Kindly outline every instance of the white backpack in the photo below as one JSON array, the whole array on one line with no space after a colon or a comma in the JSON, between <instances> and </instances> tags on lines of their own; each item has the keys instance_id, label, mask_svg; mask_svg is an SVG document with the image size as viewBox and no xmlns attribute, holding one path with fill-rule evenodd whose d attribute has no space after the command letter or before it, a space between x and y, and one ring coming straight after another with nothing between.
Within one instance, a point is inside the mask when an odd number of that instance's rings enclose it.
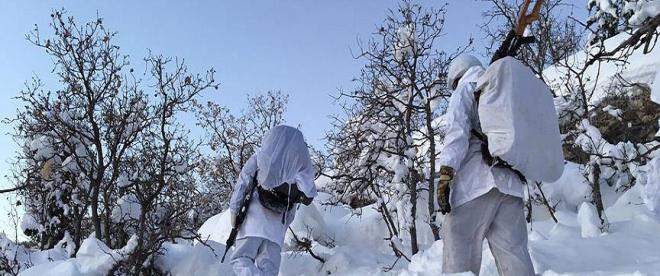
<instances>
[{"instance_id":1,"label":"white backpack","mask_svg":"<svg viewBox=\"0 0 660 276\"><path fill-rule=\"evenodd\" d=\"M494 62L478 80L476 90L481 92L478 108L479 119L482 133L487 137L488 150L491 156L499 158L521 173L529 180L553 182L560 178L564 168L564 159L561 142L558 119L549 87L534 75L532 71L519 61L511 57L505 57Z\"/></svg>"}]
</instances>

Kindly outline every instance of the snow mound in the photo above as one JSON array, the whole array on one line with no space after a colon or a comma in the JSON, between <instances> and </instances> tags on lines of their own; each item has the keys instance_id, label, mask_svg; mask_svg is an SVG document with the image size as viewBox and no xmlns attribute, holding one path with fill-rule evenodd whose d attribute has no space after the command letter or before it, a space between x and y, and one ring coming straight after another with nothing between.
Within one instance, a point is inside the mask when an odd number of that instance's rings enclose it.
<instances>
[{"instance_id":1,"label":"snow mound","mask_svg":"<svg viewBox=\"0 0 660 276\"><path fill-rule=\"evenodd\" d=\"M307 206L301 204L296 211L296 216L290 227L299 238L303 237L308 238L314 241L317 241L323 244L328 244L331 242L326 232L326 224L324 219L315 204L313 203ZM285 239L285 248L295 248L295 240L290 231L287 231Z\"/></svg>"},{"instance_id":2,"label":"snow mound","mask_svg":"<svg viewBox=\"0 0 660 276\"><path fill-rule=\"evenodd\" d=\"M156 260L156 266L163 271L167 272L173 276L203 275L216 276L233 275L231 267L229 263L229 257L225 260L225 264L220 262L221 257L225 250L225 246L214 241L209 241L205 244L194 244L196 245L167 243L163 244L164 254ZM227 255L231 257L231 250Z\"/></svg>"},{"instance_id":3,"label":"snow mound","mask_svg":"<svg viewBox=\"0 0 660 276\"><path fill-rule=\"evenodd\" d=\"M587 182L585 182L584 177L581 173L580 169L580 165L571 162L567 162L564 169L564 172L558 181L545 183L542 187L545 192L553 203L558 204L556 208L560 210L576 211L581 204L586 201L591 192L591 188Z\"/></svg>"},{"instance_id":4,"label":"snow mound","mask_svg":"<svg viewBox=\"0 0 660 276\"><path fill-rule=\"evenodd\" d=\"M209 240L224 244L229 236L232 228L231 223L230 210L225 210L225 211L210 218L202 225L198 231L198 233L203 240Z\"/></svg>"},{"instance_id":5,"label":"snow mound","mask_svg":"<svg viewBox=\"0 0 660 276\"><path fill-rule=\"evenodd\" d=\"M120 249L113 250L109 248L102 242L94 237L90 237L84 240L75 258L51 262L46 261L27 270L21 273L22 276L62 275L75 276L85 276L106 275L113 267L117 263L125 259L137 247L137 237L133 236L127 243L126 246Z\"/></svg>"},{"instance_id":6,"label":"snow mound","mask_svg":"<svg viewBox=\"0 0 660 276\"><path fill-rule=\"evenodd\" d=\"M656 156L646 165L645 172L646 175L645 184L643 187L642 197L645 203L649 210L656 212L656 214L660 214L660 156Z\"/></svg>"},{"instance_id":7,"label":"snow mound","mask_svg":"<svg viewBox=\"0 0 660 276\"><path fill-rule=\"evenodd\" d=\"M300 205L296 211L296 215L295 219L291 225L291 229L295 232L298 238L306 238L326 244L330 242L326 232L327 227L323 217L314 203L308 206ZM227 210L210 218L201 226L198 232L202 239L215 242L224 245L231 232L230 214ZM284 245L285 249L293 249L295 244L295 239L288 230L287 232Z\"/></svg>"},{"instance_id":8,"label":"snow mound","mask_svg":"<svg viewBox=\"0 0 660 276\"><path fill-rule=\"evenodd\" d=\"M415 273L420 276L432 275L436 275L441 274L442 270L442 262L438 261L443 259L443 241L437 241L428 249L419 254L414 255L411 260L410 264L408 266L408 271Z\"/></svg>"},{"instance_id":9,"label":"snow mound","mask_svg":"<svg viewBox=\"0 0 660 276\"><path fill-rule=\"evenodd\" d=\"M557 224L561 231L553 229L555 233L546 240L530 241L530 252L535 265L536 273L549 273L544 275L634 275L634 273L643 273L640 275L656 275L660 268L660 253L657 249L660 244L660 224L653 220L649 220L647 216L638 216L630 220L610 223L609 234L591 238L582 238L579 229L565 225Z\"/></svg>"},{"instance_id":10,"label":"snow mound","mask_svg":"<svg viewBox=\"0 0 660 276\"><path fill-rule=\"evenodd\" d=\"M586 202L583 202L579 209L577 216L581 227L581 236L584 238L590 238L599 236L601 232L600 231L599 224L600 224L597 212L594 206Z\"/></svg>"}]
</instances>

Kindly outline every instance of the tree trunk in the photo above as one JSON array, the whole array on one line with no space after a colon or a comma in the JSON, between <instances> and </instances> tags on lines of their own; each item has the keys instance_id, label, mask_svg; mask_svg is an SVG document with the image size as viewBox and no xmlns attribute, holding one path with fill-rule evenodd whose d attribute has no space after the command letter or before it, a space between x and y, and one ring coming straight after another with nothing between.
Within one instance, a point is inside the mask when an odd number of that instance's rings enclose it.
<instances>
[{"instance_id":1,"label":"tree trunk","mask_svg":"<svg viewBox=\"0 0 660 276\"><path fill-rule=\"evenodd\" d=\"M416 200L417 193L412 191L411 196L412 196L411 201L412 206L411 209L411 214L412 218L411 224L409 228L411 241L411 245L412 255L416 254L419 250L418 246L416 224L416 216L417 210L416 211L417 198Z\"/></svg>"},{"instance_id":2,"label":"tree trunk","mask_svg":"<svg viewBox=\"0 0 660 276\"><path fill-rule=\"evenodd\" d=\"M105 222L103 226L106 234L105 237L105 243L111 248L113 248L111 236L111 212L112 212L110 208L110 197L108 193L108 190L105 190L103 194L104 202L103 206L104 210L104 220Z\"/></svg>"},{"instance_id":3,"label":"tree trunk","mask_svg":"<svg viewBox=\"0 0 660 276\"><path fill-rule=\"evenodd\" d=\"M143 207L140 213L138 225L137 236L138 240L137 245L132 256L134 266L133 270L136 275L140 275L141 267L145 257L143 251L144 253L144 249L146 230L146 226L147 220L146 216L149 208L149 206L143 206Z\"/></svg>"},{"instance_id":4,"label":"tree trunk","mask_svg":"<svg viewBox=\"0 0 660 276\"><path fill-rule=\"evenodd\" d=\"M91 199L92 222L94 226L95 236L98 239L102 239L102 235L100 218L98 212L99 190L99 185L98 181L94 180L93 180L91 184L93 185Z\"/></svg>"},{"instance_id":5,"label":"tree trunk","mask_svg":"<svg viewBox=\"0 0 660 276\"><path fill-rule=\"evenodd\" d=\"M419 179L419 174L414 169L409 177L410 185L410 193L411 197L410 201L412 206L411 207L411 223L409 227L411 242L411 246L412 256L419 252L417 233L416 226L417 204L418 199L417 198L418 194L417 187L417 183Z\"/></svg>"},{"instance_id":6,"label":"tree trunk","mask_svg":"<svg viewBox=\"0 0 660 276\"><path fill-rule=\"evenodd\" d=\"M597 212L601 223L601 231L605 231L607 227L607 220L605 216L604 209L604 205L602 200L602 196L599 182L601 170L600 169L600 165L594 162L592 170L593 175L592 192L592 199L593 203L596 207Z\"/></svg>"},{"instance_id":7,"label":"tree trunk","mask_svg":"<svg viewBox=\"0 0 660 276\"><path fill-rule=\"evenodd\" d=\"M428 198L429 224L431 228L434 238L437 242L440 238L439 228L436 223L437 218L437 214L435 211L435 183L436 161L437 157L435 139L435 131L432 124L432 113L430 101L425 105L426 119L427 136L429 140L429 163L428 194Z\"/></svg>"},{"instance_id":8,"label":"tree trunk","mask_svg":"<svg viewBox=\"0 0 660 276\"><path fill-rule=\"evenodd\" d=\"M77 208L79 207L74 207L74 211L76 219L75 220L74 233L73 238L75 245L75 253L77 253L79 249L81 244L82 230L82 226L83 214L81 214L81 211Z\"/></svg>"}]
</instances>

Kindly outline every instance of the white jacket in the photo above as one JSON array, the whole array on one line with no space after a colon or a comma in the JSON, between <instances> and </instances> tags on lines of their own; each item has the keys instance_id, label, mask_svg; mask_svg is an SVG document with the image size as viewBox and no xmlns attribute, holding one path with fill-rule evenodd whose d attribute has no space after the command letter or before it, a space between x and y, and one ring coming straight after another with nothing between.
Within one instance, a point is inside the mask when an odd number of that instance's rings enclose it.
<instances>
[{"instance_id":1,"label":"white jacket","mask_svg":"<svg viewBox=\"0 0 660 276\"><path fill-rule=\"evenodd\" d=\"M230 211L234 214L238 213L243 202L248 188L258 170L258 184L265 189L271 189L285 183L297 185L298 189L311 199L318 195L314 183L314 172L307 146L300 131L292 127L281 125L273 128L266 134L257 153L250 157L242 169L236 184L230 200ZM269 240L282 246L288 226L292 223L295 216L296 205L284 214L285 223L282 223L283 214L278 214L263 207L259 201L258 194L255 188L244 222L240 227L237 238L252 237L259 237Z\"/></svg>"},{"instance_id":2,"label":"white jacket","mask_svg":"<svg viewBox=\"0 0 660 276\"><path fill-rule=\"evenodd\" d=\"M450 98L445 119L447 126L443 145L441 147L438 162L441 166L448 166L453 168L456 173L451 189L450 202L453 208L457 207L489 192L492 188L496 188L503 193L522 198L523 196L522 184L519 178L510 169L492 168L486 164L481 155L481 141L470 133L473 128L479 129L479 122L474 93L478 77L484 73L484 68L475 66L466 71L455 90Z\"/></svg>"},{"instance_id":3,"label":"white jacket","mask_svg":"<svg viewBox=\"0 0 660 276\"><path fill-rule=\"evenodd\" d=\"M297 206L292 207L291 211L286 214L286 219L285 224L282 224L282 215L268 210L259 203L258 194L255 188L245 220L239 230L237 239L248 237L258 237L266 239L275 243L281 247L288 227L292 222L295 216ZM244 196L257 170L257 158L254 154L243 167L238 180L234 188L230 202L230 210L233 214L237 214L244 199Z\"/></svg>"}]
</instances>

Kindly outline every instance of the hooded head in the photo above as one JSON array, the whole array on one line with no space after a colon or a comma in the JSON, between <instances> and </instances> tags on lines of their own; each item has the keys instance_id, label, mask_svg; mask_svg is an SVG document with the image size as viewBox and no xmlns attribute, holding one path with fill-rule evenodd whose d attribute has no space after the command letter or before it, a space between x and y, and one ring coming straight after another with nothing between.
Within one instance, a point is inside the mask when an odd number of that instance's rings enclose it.
<instances>
[{"instance_id":1,"label":"hooded head","mask_svg":"<svg viewBox=\"0 0 660 276\"><path fill-rule=\"evenodd\" d=\"M262 141L261 146L257 152L258 179L260 184L268 190L286 183L291 184L296 184L300 191L310 198L314 198L317 193L314 183L314 172L308 149L302 134L298 129L285 125L281 125L273 128L265 135Z\"/></svg>"},{"instance_id":2,"label":"hooded head","mask_svg":"<svg viewBox=\"0 0 660 276\"><path fill-rule=\"evenodd\" d=\"M482 63L475 57L471 55L467 54L462 54L451 61L448 71L448 82L451 86L452 90L456 89L460 80L463 76L470 68L475 67L482 67Z\"/></svg>"}]
</instances>

